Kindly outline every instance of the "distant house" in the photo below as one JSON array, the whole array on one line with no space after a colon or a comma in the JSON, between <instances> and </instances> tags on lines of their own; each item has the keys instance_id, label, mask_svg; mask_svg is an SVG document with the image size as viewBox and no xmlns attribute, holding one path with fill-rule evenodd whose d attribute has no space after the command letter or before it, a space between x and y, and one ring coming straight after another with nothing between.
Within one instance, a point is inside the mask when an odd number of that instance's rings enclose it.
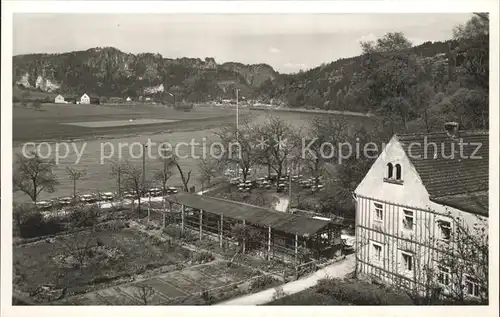
<instances>
[{"instance_id":1,"label":"distant house","mask_svg":"<svg viewBox=\"0 0 500 317\"><path fill-rule=\"evenodd\" d=\"M85 93L81 96L80 100L80 104L90 104L90 97Z\"/></svg>"},{"instance_id":2,"label":"distant house","mask_svg":"<svg viewBox=\"0 0 500 317\"><path fill-rule=\"evenodd\" d=\"M126 100L128 102L130 102L132 99L129 97L127 97Z\"/></svg>"},{"instance_id":3,"label":"distant house","mask_svg":"<svg viewBox=\"0 0 500 317\"><path fill-rule=\"evenodd\" d=\"M89 103L92 104L100 105L100 100L99 98L91 97L90 96L90 100Z\"/></svg>"},{"instance_id":4,"label":"distant house","mask_svg":"<svg viewBox=\"0 0 500 317\"><path fill-rule=\"evenodd\" d=\"M65 103L66 103L64 98L63 96L59 94L59 95L56 96L55 99L54 103L58 104Z\"/></svg>"}]
</instances>

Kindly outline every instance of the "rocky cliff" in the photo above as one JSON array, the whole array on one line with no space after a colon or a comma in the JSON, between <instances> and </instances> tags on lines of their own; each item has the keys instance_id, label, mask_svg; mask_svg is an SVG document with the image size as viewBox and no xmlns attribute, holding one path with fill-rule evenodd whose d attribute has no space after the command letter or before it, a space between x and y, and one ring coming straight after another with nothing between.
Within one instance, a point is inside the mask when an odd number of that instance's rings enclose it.
<instances>
[{"instance_id":1,"label":"rocky cliff","mask_svg":"<svg viewBox=\"0 0 500 317\"><path fill-rule=\"evenodd\" d=\"M275 80L279 75L268 65L263 64L253 65L246 65L238 63L217 64L214 58L207 57L203 60L198 58L191 58L169 59L157 54L147 53L134 55L122 52L116 48L106 47L59 54L39 54L19 55L13 57L13 84L22 88L61 93L78 94L85 92L92 95L107 96L134 97L152 95L169 98L170 93L175 94L178 100L201 101L234 97L234 90L229 88L239 88L251 95L262 83Z\"/></svg>"}]
</instances>

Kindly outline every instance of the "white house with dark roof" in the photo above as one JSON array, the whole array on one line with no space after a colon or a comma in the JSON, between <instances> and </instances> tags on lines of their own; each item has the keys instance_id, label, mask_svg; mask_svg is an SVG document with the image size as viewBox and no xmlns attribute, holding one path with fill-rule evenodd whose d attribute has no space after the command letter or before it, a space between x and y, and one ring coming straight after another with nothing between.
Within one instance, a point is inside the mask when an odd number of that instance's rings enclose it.
<instances>
[{"instance_id":1,"label":"white house with dark roof","mask_svg":"<svg viewBox=\"0 0 500 317\"><path fill-rule=\"evenodd\" d=\"M58 104L67 103L62 95L61 96L60 94L56 96L54 102L54 103Z\"/></svg>"},{"instance_id":2,"label":"white house with dark roof","mask_svg":"<svg viewBox=\"0 0 500 317\"><path fill-rule=\"evenodd\" d=\"M90 104L90 97L85 93L81 96L80 100L80 104Z\"/></svg>"},{"instance_id":3,"label":"white house with dark roof","mask_svg":"<svg viewBox=\"0 0 500 317\"><path fill-rule=\"evenodd\" d=\"M354 195L356 202L356 268L358 273L365 274L384 282L423 292L431 285L436 286L440 295L454 295L461 292L468 298L481 297L484 274L479 264L468 255L460 256L458 250L464 248L464 241L471 241L472 237L487 239L480 235L472 236L476 229L484 228L487 235L488 217L488 182L489 160L488 131L458 131L457 123L446 123L444 132L422 134L394 135L356 189Z\"/></svg>"}]
</instances>

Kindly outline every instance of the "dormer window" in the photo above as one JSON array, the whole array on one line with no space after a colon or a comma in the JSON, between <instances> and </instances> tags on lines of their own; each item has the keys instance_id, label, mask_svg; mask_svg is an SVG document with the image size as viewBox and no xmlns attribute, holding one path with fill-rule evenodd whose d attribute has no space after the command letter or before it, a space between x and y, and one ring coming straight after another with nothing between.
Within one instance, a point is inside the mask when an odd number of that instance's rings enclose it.
<instances>
[{"instance_id":1,"label":"dormer window","mask_svg":"<svg viewBox=\"0 0 500 317\"><path fill-rule=\"evenodd\" d=\"M388 179L392 179L393 177L393 167L392 163L388 163L387 166L387 177Z\"/></svg>"},{"instance_id":2,"label":"dormer window","mask_svg":"<svg viewBox=\"0 0 500 317\"><path fill-rule=\"evenodd\" d=\"M402 169L400 164L396 164L395 166L396 172L396 180L401 180L402 174Z\"/></svg>"},{"instance_id":3,"label":"dormer window","mask_svg":"<svg viewBox=\"0 0 500 317\"><path fill-rule=\"evenodd\" d=\"M401 164L399 164L387 163L386 168L386 175L384 179L385 182L393 183L398 184L402 184L402 168Z\"/></svg>"}]
</instances>

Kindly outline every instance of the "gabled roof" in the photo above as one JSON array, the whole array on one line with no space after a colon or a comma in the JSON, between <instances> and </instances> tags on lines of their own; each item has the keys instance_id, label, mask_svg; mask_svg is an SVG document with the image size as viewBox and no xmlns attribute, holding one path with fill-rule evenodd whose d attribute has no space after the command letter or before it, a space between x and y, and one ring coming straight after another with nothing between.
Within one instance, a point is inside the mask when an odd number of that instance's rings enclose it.
<instances>
[{"instance_id":1,"label":"gabled roof","mask_svg":"<svg viewBox=\"0 0 500 317\"><path fill-rule=\"evenodd\" d=\"M467 212L484 216L488 217L488 192L477 192L477 193L461 195L454 195L432 198L430 199L437 203L459 209Z\"/></svg>"},{"instance_id":2,"label":"gabled roof","mask_svg":"<svg viewBox=\"0 0 500 317\"><path fill-rule=\"evenodd\" d=\"M256 225L265 228L270 227L273 229L292 234L296 234L300 236L309 236L318 232L333 222L311 218L305 216L273 211L262 207L252 205L208 196L189 193L180 193L166 198L169 201L197 209L201 209L211 213L238 220L244 220L248 223Z\"/></svg>"},{"instance_id":3,"label":"gabled roof","mask_svg":"<svg viewBox=\"0 0 500 317\"><path fill-rule=\"evenodd\" d=\"M489 174L489 133L485 131L458 131L455 137L451 137L445 132L422 134L414 134L396 135L405 152L418 173L432 200L436 202L466 211L484 215L488 215L487 204L487 198ZM473 196L481 199L469 198Z\"/></svg>"}]
</instances>

